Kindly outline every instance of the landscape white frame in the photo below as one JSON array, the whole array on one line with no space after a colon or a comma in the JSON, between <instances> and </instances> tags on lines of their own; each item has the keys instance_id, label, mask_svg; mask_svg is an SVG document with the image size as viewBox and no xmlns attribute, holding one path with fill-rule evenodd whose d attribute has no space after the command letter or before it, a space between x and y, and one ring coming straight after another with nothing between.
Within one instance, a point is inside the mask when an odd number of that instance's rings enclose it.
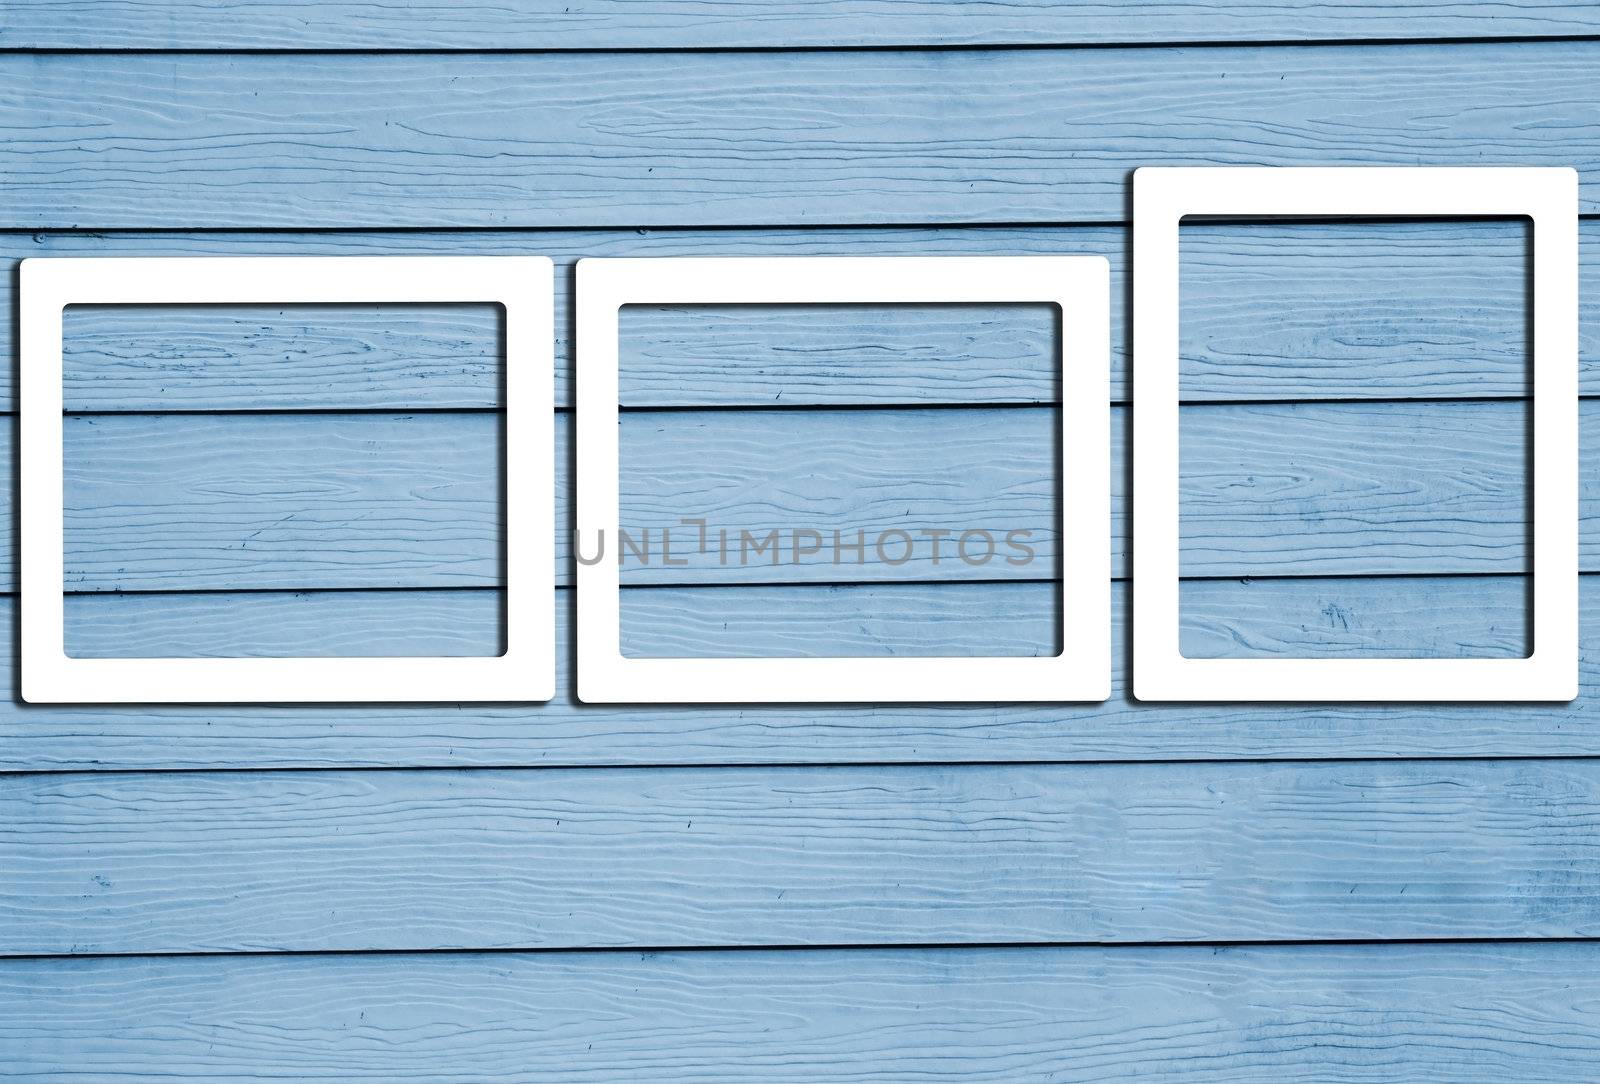
<instances>
[{"instance_id":1,"label":"landscape white frame","mask_svg":"<svg viewBox=\"0 0 1600 1084\"><path fill-rule=\"evenodd\" d=\"M1140 701L1569 701L1578 695L1578 588L1577 173L1572 169L1533 167L1147 167L1135 171L1134 186L1134 691ZM1533 649L1524 658L1190 659L1181 653L1179 581L1179 224L1185 216L1524 216L1532 220L1532 417Z\"/></svg>"},{"instance_id":2,"label":"landscape white frame","mask_svg":"<svg viewBox=\"0 0 1600 1084\"><path fill-rule=\"evenodd\" d=\"M576 370L577 522L580 539L608 539L607 559L577 564L578 698L587 703L775 703L989 701L1104 701L1110 693L1109 263L1096 255L1008 257L750 257L584 259L577 266ZM626 304L805 304L1004 303L1051 303L1060 309L1062 495L1064 521L1086 526L1062 532L1061 557L1065 583L1060 655L1035 657L629 658L620 643L620 567L614 558L619 520L618 368L619 310Z\"/></svg>"},{"instance_id":3,"label":"landscape white frame","mask_svg":"<svg viewBox=\"0 0 1600 1084\"><path fill-rule=\"evenodd\" d=\"M554 694L553 609L553 264L545 257L402 257L30 258L20 264L21 696L29 703L229 703L546 701ZM497 303L504 309L506 604L506 651L494 657L73 658L64 645L63 310L68 304L305 304L360 303Z\"/></svg>"}]
</instances>

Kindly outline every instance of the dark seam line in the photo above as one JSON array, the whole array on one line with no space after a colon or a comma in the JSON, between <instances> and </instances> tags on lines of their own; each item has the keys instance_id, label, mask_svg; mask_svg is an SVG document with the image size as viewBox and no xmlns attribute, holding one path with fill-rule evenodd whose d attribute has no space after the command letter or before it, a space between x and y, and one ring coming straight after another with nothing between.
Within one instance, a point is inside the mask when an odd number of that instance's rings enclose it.
<instances>
[{"instance_id":1,"label":"dark seam line","mask_svg":"<svg viewBox=\"0 0 1600 1084\"><path fill-rule=\"evenodd\" d=\"M63 417L91 418L140 417L211 417L224 418L234 416L325 416L380 417L416 415L504 415L504 407L445 406L352 408L348 407L284 407L216 408L160 408L64 410ZM0 417L15 417L18 412L14 409L0 411ZM571 413L571 407L556 407L556 413Z\"/></svg>"},{"instance_id":2,"label":"dark seam line","mask_svg":"<svg viewBox=\"0 0 1600 1084\"><path fill-rule=\"evenodd\" d=\"M669 46L497 47L382 47L362 46L306 47L123 47L115 48L0 46L0 55L67 56L228 56L427 56L497 55L532 56L642 54L670 55L862 53L1081 51L1201 49L1394 47L1565 43L1599 41L1600 34L1592 32L1571 34L1399 36L1381 37L1178 39L1155 41L1024 41L889 43L788 45Z\"/></svg>"},{"instance_id":3,"label":"dark seam line","mask_svg":"<svg viewBox=\"0 0 1600 1084\"><path fill-rule=\"evenodd\" d=\"M618 413L632 415L714 413L772 414L777 413L809 414L831 412L989 411L1057 410L1060 402L1044 401L984 401L835 403L782 403L618 405ZM166 417L296 416L301 415L365 417L421 415L504 415L505 409L499 406L353 407L284 407L260 408L157 408L64 410L64 418ZM1252 406L1274 407L1323 406L1493 404L1526 404L1534 399L1526 395L1432 396L1395 396L1308 398L1272 398L1180 399L1179 405L1194 408ZM1114 408L1132 408L1132 399L1111 399L1107 405ZM574 408L569 405L556 405L555 414L573 414ZM1580 402L1600 399L1599 392L1579 395ZM16 417L16 409L0 410L0 418Z\"/></svg>"},{"instance_id":4,"label":"dark seam line","mask_svg":"<svg viewBox=\"0 0 1600 1084\"><path fill-rule=\"evenodd\" d=\"M395 586L345 586L278 588L272 587L82 590L65 590L64 597L80 599L115 597L127 598L216 597L235 595L321 595L367 593L415 594L477 593L504 592L505 585L468 584L459 586L439 585ZM949 587L1015 584L1060 586L1060 579L1020 579L1014 580L998 579L964 580L830 581L765 581L731 584L692 581L684 583L624 585L623 591L677 590L729 590L815 587L819 589L934 586ZM558 592L574 590L570 583L552 584L550 589ZM0 591L0 598L16 597L17 591Z\"/></svg>"},{"instance_id":5,"label":"dark seam line","mask_svg":"<svg viewBox=\"0 0 1600 1084\"><path fill-rule=\"evenodd\" d=\"M625 591L676 590L751 590L767 588L829 588L948 587L996 585L1062 585L1061 577L982 577L978 578L930 578L867 580L776 580L730 583L702 581L626 584L621 587ZM465 584L461 585L413 585L197 588L84 591L65 590L63 594L73 597L274 594L306 594L370 592L478 592L506 590L504 585ZM1338 580L1510 579L1530 576L1530 571L1384 571L1353 573L1257 573L1180 575L1179 582L1247 582L1302 581L1310 583ZM573 590L571 584L550 584L553 591ZM16 597L15 589L0 590L0 598ZM1600 575L1600 569L1579 572L1580 577ZM1112 582L1125 582L1130 578L1125 575L1113 575Z\"/></svg>"},{"instance_id":6,"label":"dark seam line","mask_svg":"<svg viewBox=\"0 0 1600 1084\"><path fill-rule=\"evenodd\" d=\"M967 585L1062 585L1062 578L1058 577L995 577L964 579L851 580L823 581L816 580L768 581L741 583L718 583L703 581L676 584L664 583L623 584L623 591L683 589L734 590L769 587L826 587L831 588L916 586L957 587ZM1179 575L1180 582L1229 582L1296 581L1319 582L1331 580L1513 579L1530 576L1530 571L1499 572L1464 570L1431 572L1297 573ZM1113 574L1112 582L1126 582L1130 576ZM1600 571L1580 571L1580 576L1600 575ZM952 563L959 558L945 558ZM567 584L558 589L571 589Z\"/></svg>"},{"instance_id":7,"label":"dark seam line","mask_svg":"<svg viewBox=\"0 0 1600 1084\"><path fill-rule=\"evenodd\" d=\"M827 770L850 771L942 769L973 770L1040 768L1118 768L1196 766L1251 766L1300 767L1411 764L1472 765L1498 761L1568 763L1579 766L1600 762L1600 754L1421 754L1311 757L1299 756L1169 757L1142 759L1123 758L1041 758L954 760L906 759L734 761L676 761L546 762L382 764L347 763L302 765L67 768L0 768L0 778L59 777L153 776L177 774L231 776L240 775L458 773L488 774L535 773L612 773L756 771L794 773ZM674 710L688 711L731 707L768 714L803 714L822 705L783 705L760 708L732 705L669 705ZM600 705L593 710L609 713L636 710L634 705ZM929 704L905 706L950 711L950 706ZM1073 705L1031 704L1040 709ZM283 705L296 711L316 705ZM871 705L854 705L862 710L883 710ZM968 710L990 706L973 703Z\"/></svg>"},{"instance_id":8,"label":"dark seam line","mask_svg":"<svg viewBox=\"0 0 1600 1084\"><path fill-rule=\"evenodd\" d=\"M1130 949L1134 950L1279 949L1328 947L1479 946L1545 944L1600 944L1600 939L1576 936L1488 936L1482 937L1300 939L1131 941L1017 941L917 942L715 945L665 945L568 947L526 946L360 949L276 950L192 950L66 953L0 953L0 961L243 958L281 958L446 955L450 956L563 955L651 955L799 953L835 952L901 954L919 951L1009 951Z\"/></svg>"},{"instance_id":9,"label":"dark seam line","mask_svg":"<svg viewBox=\"0 0 1600 1084\"><path fill-rule=\"evenodd\" d=\"M368 593L411 594L484 593L506 591L505 585L468 584L464 585L278 587L64 590L64 598L91 599L112 597L152 599L178 597L217 597L235 595L322 595ZM622 591L683 590L745 590L811 588L821 589L943 587L1025 585L1062 585L1061 579L1008 578L985 579L847 580L782 580L723 583L696 581L669 583L624 584ZM1462 578L1499 576L1511 578L1527 574L1461 573ZM571 583L551 584L550 589L557 592L574 590ZM1441 578L1450 574L1400 574L1424 578ZM1322 579L1377 578L1381 577L1303 577L1286 578ZM1237 579L1263 579L1267 577L1206 577L1227 581ZM0 598L16 597L16 590L0 591Z\"/></svg>"},{"instance_id":10,"label":"dark seam line","mask_svg":"<svg viewBox=\"0 0 1600 1084\"><path fill-rule=\"evenodd\" d=\"M778 224L713 223L698 225L668 224L595 225L406 225L338 226L318 225L296 226L216 226L200 225L177 227L125 226L0 226L0 236L36 236L159 235L177 237L199 234L214 236L264 234L349 234L362 236L387 234L606 233L724 233L858 231L903 231L948 230L957 231L1039 229L1086 229L1127 227L1125 220L1045 220L870 223L856 222L814 222Z\"/></svg>"},{"instance_id":11,"label":"dark seam line","mask_svg":"<svg viewBox=\"0 0 1600 1084\"><path fill-rule=\"evenodd\" d=\"M619 414L680 413L735 413L889 411L924 410L1030 410L1059 409L1060 400L1017 400L985 402L979 401L798 403L790 404L772 402L692 405L682 404L619 405ZM1263 398L1257 397L1180 399L1179 405L1191 407L1325 405L1371 405L1479 403L1527 403L1534 396L1520 395L1407 396L1403 395ZM1113 407L1132 407L1133 399L1112 397L1107 404ZM1583 400L1600 398L1598 392L1578 397ZM558 412L571 412L571 406L557 407ZM114 414L121 412L108 410L99 413Z\"/></svg>"},{"instance_id":12,"label":"dark seam line","mask_svg":"<svg viewBox=\"0 0 1600 1084\"><path fill-rule=\"evenodd\" d=\"M1062 587L1060 577L989 578L852 580L780 580L722 583L705 581L623 584L622 591L684 590L719 591L806 588L827 589L862 589L1023 585ZM265 594L296 595L373 592L396 593L503 592L505 585L468 584L464 585L413 585L204 588L84 590L66 590L62 594L72 598L206 596ZM1409 572L1223 574L1178 577L1184 583L1304 581L1309 584L1337 580L1426 580L1523 579L1532 574L1528 571L1499 572L1463 570L1457 571ZM551 591L570 591L572 584L550 584ZM1580 570L1579 577L1600 575L1600 570ZM0 591L0 598L16 597L15 589ZM1129 581L1127 574L1112 576L1113 583Z\"/></svg>"},{"instance_id":13,"label":"dark seam line","mask_svg":"<svg viewBox=\"0 0 1600 1084\"><path fill-rule=\"evenodd\" d=\"M462 585L400 585L301 587L267 587L148 589L76 590L68 589L63 592L64 596L73 598L132 597L152 598L176 596L291 595L368 593L400 594L405 593L497 592L506 590L503 584L466 584ZM571 590L570 585L552 583L551 589L557 591ZM0 591L0 597L15 597L17 591Z\"/></svg>"},{"instance_id":14,"label":"dark seam line","mask_svg":"<svg viewBox=\"0 0 1600 1084\"><path fill-rule=\"evenodd\" d=\"M280 234L354 235L409 234L579 233L646 234L793 232L800 233L882 231L940 231L968 233L979 231L1129 229L1133 223L1125 218L1062 219L890 222L822 222L593 225L365 225L249 226L44 226L0 225L0 236L83 235L158 235L162 236ZM1526 217L1513 214L1496 215L1359 216L1278 215L1262 217L1211 217L1188 224L1186 229L1203 229L1222 225L1323 224L1377 225L1384 224L1413 225L1446 222L1499 222ZM1578 214L1582 221L1600 220L1600 212Z\"/></svg>"}]
</instances>

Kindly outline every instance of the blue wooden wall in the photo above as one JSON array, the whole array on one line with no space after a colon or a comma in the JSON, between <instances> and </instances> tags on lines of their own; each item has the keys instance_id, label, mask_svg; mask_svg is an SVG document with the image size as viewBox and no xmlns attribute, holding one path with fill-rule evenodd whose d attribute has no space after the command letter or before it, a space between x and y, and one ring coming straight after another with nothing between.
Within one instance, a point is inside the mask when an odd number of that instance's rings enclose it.
<instances>
[{"instance_id":1,"label":"blue wooden wall","mask_svg":"<svg viewBox=\"0 0 1600 1084\"><path fill-rule=\"evenodd\" d=\"M1127 173L1143 164L1561 164L1582 172L1584 447L1600 420L1600 9L1577 2L971 3L961 0L478 0L413 6L349 0L6 0L0 17L0 261L35 255L544 253L558 260L558 696L535 706L0 708L0 1078L56 1082L215 1081L1600 1081L1600 658L1585 655L1582 696L1570 705L1140 706L1127 696ZM571 697L569 427L571 262L586 255L1098 253L1113 264L1115 689L1104 705L586 708ZM73 310L66 325L68 646L77 654L493 652L500 630L499 347L494 313L466 306ZM1204 655L1518 655L1526 645L1526 233L1515 222L1208 223L1184 229L1184 644ZM622 508L638 527L701 514L732 529L970 526L1034 531L1040 558L1026 567L940 563L633 566L625 571L624 642L646 655L1048 651L1058 616L1052 326L1032 308L920 309L629 310L624 321ZM1583 465L1583 571L1600 575L1600 475ZM0 669L14 666L14 595L0 599ZM1584 647L1600 636L1600 597L1584 577ZM13 592L13 531L0 531L0 591ZM14 365L0 379L9 457Z\"/></svg>"}]
</instances>

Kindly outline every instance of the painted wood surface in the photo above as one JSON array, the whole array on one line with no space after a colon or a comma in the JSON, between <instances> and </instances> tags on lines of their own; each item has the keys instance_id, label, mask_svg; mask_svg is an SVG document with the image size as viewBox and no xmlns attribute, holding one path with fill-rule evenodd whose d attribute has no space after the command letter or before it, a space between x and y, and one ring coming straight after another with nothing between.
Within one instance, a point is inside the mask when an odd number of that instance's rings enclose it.
<instances>
[{"instance_id":1,"label":"painted wood surface","mask_svg":"<svg viewBox=\"0 0 1600 1084\"><path fill-rule=\"evenodd\" d=\"M622 650L637 656L712 657L1054 654L1062 604L1058 585L1048 583L944 584L627 589L622 602ZM482 655L498 651L501 596L497 591L442 590L112 594L70 594L67 648L78 657L114 657L149 653L158 657L411 654ZM1514 656L1525 654L1527 590L1522 577L1407 577L1311 580L1295 579L1186 581L1182 588L1185 653L1199 658L1291 655L1366 656L1391 652L1403 657ZM1127 629L1119 622L1112 627L1125 647Z\"/></svg>"},{"instance_id":2,"label":"painted wood surface","mask_svg":"<svg viewBox=\"0 0 1600 1084\"><path fill-rule=\"evenodd\" d=\"M13 954L691 946L1587 937L1600 931L1593 824L1600 811L1600 763L1588 760L1245 764L588 769L357 772L99 773L15 777L0 784L6 834L0 845L0 950Z\"/></svg>"},{"instance_id":3,"label":"painted wood surface","mask_svg":"<svg viewBox=\"0 0 1600 1084\"><path fill-rule=\"evenodd\" d=\"M1518 396L1526 393L1525 237L1512 223L1458 222L1206 224L1183 228L1183 396L1192 401L1341 398ZM499 405L497 331L491 319L468 306L239 308L68 310L65 395L74 411L489 408ZM1007 308L962 309L958 322L943 307L914 311L832 306L798 315L755 308L627 311L620 402L629 407L1055 402L1058 397L1049 350L1033 318L1007 319ZM544 254L556 259L557 403L570 406L570 264L582 256L1096 254L1111 260L1113 291L1127 290L1126 230L1107 226L973 229L658 231L490 231L383 233L0 234L0 269L24 256L207 255ZM1600 223L1583 222L1580 362L1584 394L1600 394L1600 251ZM1113 306L1112 395L1128 398L1127 306ZM0 289L0 348L10 352L14 276L2 274ZM11 368L0 368L0 408L12 409Z\"/></svg>"},{"instance_id":4,"label":"painted wood surface","mask_svg":"<svg viewBox=\"0 0 1600 1084\"><path fill-rule=\"evenodd\" d=\"M732 1079L798 1084L924 1080L1169 1081L1252 1084L1309 1078L1334 1084L1435 1079L1487 1084L1516 1080L1600 1081L1595 1009L1600 959L1594 944L1448 945L999 949L880 951L520 954L17 961L0 962L0 1012L18 1049L8 1071L27 1080L47 1074L74 1084L158 1084L178 1075L223 1082L282 1075L303 1081L532 1082L629 1080L683 1084Z\"/></svg>"},{"instance_id":5,"label":"painted wood surface","mask_svg":"<svg viewBox=\"0 0 1600 1084\"><path fill-rule=\"evenodd\" d=\"M20 228L590 226L1116 222L1127 219L1128 171L1143 164L1555 164L1592 172L1600 147L1592 121L1600 101L1600 41L1539 43L1255 48L947 51L466 54L443 63L430 56L19 54L0 56L0 124L28 149L12 159L1 226ZM1600 210L1587 179L1581 206Z\"/></svg>"},{"instance_id":6,"label":"painted wood surface","mask_svg":"<svg viewBox=\"0 0 1600 1084\"><path fill-rule=\"evenodd\" d=\"M1103 705L588 708L571 700L570 591L558 586L560 692L549 705L39 708L1 703L0 866L0 951L69 954L0 960L0 1077L68 1081L301 1080L1595 1080L1593 815L1600 787L1595 661L1572 705L1137 705L1126 699L1127 584L1116 584L1115 695ZM0 240L0 322L13 320L13 260L31 254L538 252L558 258L558 402L570 406L570 262L590 255L1098 252L1126 292L1127 171L1153 163L1540 163L1592 167L1597 93L1594 13L1568 4L1230 5L929 4L923 0L505 5L301 5L17 0L0 23L0 119L10 136ZM266 308L73 312L68 321L69 647L80 654L489 652L498 633L498 342L493 316L461 307ZM1182 636L1190 654L1503 655L1525 651L1525 233L1512 223L1210 224L1184 230L1186 565ZM1043 570L912 564L897 583L793 569L648 568L624 592L624 645L644 654L1034 653L1055 645L1052 334L1036 312L954 310L636 310L624 315L624 497L644 517L699 503L736 526L783 518L905 526L938 513L1042 528ZM1125 406L1117 407L1114 543L1123 569ZM1583 389L1593 395L1600 347L1591 288L1583 315ZM1112 399L1127 402L1127 312L1116 308ZM13 597L0 597L0 683L14 686ZM0 589L11 588L12 533L0 533ZM0 412L13 407L11 365L0 365ZM1395 939L1494 938L1505 943L1420 945ZM1600 620L1584 578L1585 645ZM569 525L565 444L558 526ZM807 51L835 44L942 48Z\"/></svg>"},{"instance_id":7,"label":"painted wood surface","mask_svg":"<svg viewBox=\"0 0 1600 1084\"><path fill-rule=\"evenodd\" d=\"M67 6L35 0L9 0L0 46L15 49L259 49L460 50L661 49L931 46L1002 44L1074 44L1435 38L1515 38L1600 33L1600 20L1592 7L1560 0L1526 0L1490 6L1439 0L1396 0L1380 7L1331 2L1299 3L1263 0L1175 4L1153 0L1116 4L1085 4L1054 0L979 3L974 0L720 0L713 4L668 0L591 0L578 4L548 0L472 0L444 5L399 5L350 0L312 3L308 0L87 0Z\"/></svg>"},{"instance_id":8,"label":"painted wood surface","mask_svg":"<svg viewBox=\"0 0 1600 1084\"><path fill-rule=\"evenodd\" d=\"M66 424L66 583L71 590L494 586L500 582L499 416L492 414L296 414L73 417ZM622 527L641 545L650 530L650 559L624 563L625 582L653 583L1055 578L1058 507L1055 408L924 410L629 413L620 418ZM1527 568L1527 410L1521 402L1254 405L1186 408L1183 418L1184 576L1518 573ZM1112 490L1114 574L1126 575L1126 418L1114 410ZM571 533L567 417L558 418L556 582L570 577ZM1584 471L1585 569L1600 568L1600 539L1593 538L1600 477ZM996 541L995 558L979 565L958 559L956 535L971 528L989 530ZM818 554L794 559L794 529L817 530L827 543ZM893 528L912 533L911 548L877 550L873 540ZM835 529L842 545L866 539L863 559L832 549ZM1584 402L1585 433L1600 423L1600 404ZM951 530L937 556L924 530ZM705 549L685 517L708 520ZM774 529L780 544L762 554L752 547ZM674 530L670 558L664 551L661 530Z\"/></svg>"},{"instance_id":9,"label":"painted wood surface","mask_svg":"<svg viewBox=\"0 0 1600 1084\"><path fill-rule=\"evenodd\" d=\"M222 768L1060 761L1600 755L1600 731L1587 720L1589 698L1600 694L1600 663L1584 655L1581 699L1572 705L1237 705L1222 713L1206 706L1137 704L1127 695L1127 597L1114 590L1113 691L1108 703L1087 705L597 707L577 704L571 697L570 595L558 599L558 692L550 704L338 707L39 707L0 701L0 770ZM976 654L1049 642L1057 592L1045 584L946 584L792 588L659 588L624 592L624 644L634 653L853 650L862 654L958 647ZM85 655L233 653L407 651L471 654L491 651L497 635L497 598L487 591L69 595L70 650ZM1526 644L1520 577L1193 581L1184 590L1183 643L1190 653L1514 653ZM0 601L0 685L15 687L12 601ZM1600 636L1591 578L1583 579L1583 643Z\"/></svg>"}]
</instances>

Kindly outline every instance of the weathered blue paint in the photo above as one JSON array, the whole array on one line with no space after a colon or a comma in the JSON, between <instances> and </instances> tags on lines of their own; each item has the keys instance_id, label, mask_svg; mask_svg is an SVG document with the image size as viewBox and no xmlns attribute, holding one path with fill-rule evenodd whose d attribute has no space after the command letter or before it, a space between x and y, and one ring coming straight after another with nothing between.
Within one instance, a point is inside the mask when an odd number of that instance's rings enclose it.
<instances>
[{"instance_id":1,"label":"weathered blue paint","mask_svg":"<svg viewBox=\"0 0 1600 1084\"><path fill-rule=\"evenodd\" d=\"M0 702L0 768L30 772L0 779L0 957L0 991L0 1075L80 1081L300 1080L1597 1080L1593 820L1600 793L1600 660L1584 661L1582 698L1570 705L1135 705L1121 649L1105 705L585 707L571 700L570 597L558 567L560 690L550 705L40 708ZM0 47L66 51L0 56L1 264L32 254L544 252L558 259L558 437L566 449L571 261L592 255L1090 252L1111 257L1117 297L1126 292L1126 172L1167 162L1576 164L1593 212L1600 47L1595 34L1594 11L1563 3L1221 4L648 3L384 5L16 2L8 6ZM82 654L493 650L498 616L498 331L492 313L439 307L286 309L70 313L67 382L69 645ZM1506 654L1524 650L1525 236L1515 224L1200 225L1185 231L1185 648L1201 654ZM626 574L624 644L646 653L1036 652L1054 643L1049 320L1016 310L645 311L625 315L623 504L645 522L708 512L732 525L923 526L944 517L1035 529L1045 541L1031 569L653 566ZM1128 327L1114 309L1116 574L1124 572ZM1600 314L1588 289L1581 348L1585 393L1600 394ZM1584 472L1585 569L1600 573L1600 480ZM13 599L0 599L0 681L14 685ZM0 342L14 339L11 273L0 276ZM1600 598L1584 578L1584 644L1600 634ZM573 952L594 945L717 949L691 953ZM1571 939L1420 946L1396 938ZM1117 583L1114 637L1126 648L1127 584ZM211 55L96 54L107 48L221 50ZM1257 949L1125 943L1274 941ZM898 51L793 51L849 43L906 46ZM567 526L567 455L560 455L558 526ZM0 411L14 407L10 368L0 366ZM1586 286L1600 273L1585 222Z\"/></svg>"},{"instance_id":2,"label":"weathered blue paint","mask_svg":"<svg viewBox=\"0 0 1600 1084\"><path fill-rule=\"evenodd\" d=\"M1593 119L1600 104L1600 40L1544 43L1170 49L471 54L458 56L13 54L0 57L0 126L30 150L10 163L0 228L581 226L1124 222L1130 170L1140 165L1537 164L1579 167L1583 209L1600 210L1592 172L1600 157Z\"/></svg>"},{"instance_id":3,"label":"weathered blue paint","mask_svg":"<svg viewBox=\"0 0 1600 1084\"><path fill-rule=\"evenodd\" d=\"M498 416L449 414L139 415L74 417L66 425L67 582L72 590L495 586L499 581ZM1052 408L928 410L629 413L621 417L623 527L653 533L652 560L623 566L627 583L1019 579L1054 579L1058 506ZM1511 573L1526 569L1526 409L1518 402L1389 403L1202 406L1185 408L1184 574L1192 576ZM795 564L789 539L792 527L844 532L939 528L1030 531L1036 555L1030 563L967 565L946 538L936 565L929 542L917 546L906 564L832 562L831 551ZM1114 575L1126 576L1125 411L1114 409ZM1585 569L1600 571L1600 476L1585 472ZM566 471L560 472L556 582L568 582L571 521ZM782 552L738 562L737 534L782 529ZM687 515L733 532L727 564L713 539L702 555ZM674 566L662 563L661 529L675 529ZM1585 433L1600 425L1600 402L1584 401ZM566 448L566 415L556 431Z\"/></svg>"},{"instance_id":4,"label":"weathered blue paint","mask_svg":"<svg viewBox=\"0 0 1600 1084\"><path fill-rule=\"evenodd\" d=\"M1517 4L1481 5L1450 0L1398 0L1386 5L1357 5L1328 0L1213 0L1176 4L1160 0L1135 0L1093 5L1061 0L721 0L713 5L685 0L635 0L574 3L569 0L459 0L447 5L395 5L356 0L254 0L246 6L226 0L82 0L65 9L46 0L9 0L0 43L14 49L271 49L420 50L749 48L1113 43L1562 36L1600 33L1600 18L1592 6L1560 0L1521 0Z\"/></svg>"},{"instance_id":5,"label":"weathered blue paint","mask_svg":"<svg viewBox=\"0 0 1600 1084\"><path fill-rule=\"evenodd\" d=\"M845 1084L905 1080L1094 1082L1132 1080L1263 1084L1306 1079L1343 1083L1438 1079L1483 1084L1530 1080L1594 1081L1600 1054L1593 1008L1600 986L1600 954L1594 944L1523 944L759 951L98 959L0 962L0 1012L13 1034L39 1038L19 1045L7 1067L17 1076L116 1084L170 1082L175 1075L242 1084L268 1073L319 1084L359 1081L749 1081Z\"/></svg>"},{"instance_id":6,"label":"weathered blue paint","mask_svg":"<svg viewBox=\"0 0 1600 1084\"><path fill-rule=\"evenodd\" d=\"M22 953L722 946L953 944L1594 936L1600 928L1592 823L1600 806L1600 761L1339 763L685 768L39 775L14 780L1 804L9 948Z\"/></svg>"},{"instance_id":7,"label":"weathered blue paint","mask_svg":"<svg viewBox=\"0 0 1600 1084\"><path fill-rule=\"evenodd\" d=\"M1114 654L1112 699L1097 705L612 708L579 705L571 697L569 597L563 589L558 607L559 693L547 705L47 708L0 702L0 766L12 769L467 766L1145 760L1234 758L1579 756L1600 754L1600 729L1585 724L1585 701L1600 691L1600 659L1585 659L1582 700L1562 710L1540 705L1380 705L1356 711L1336 705L1211 707L1139 704L1127 699L1126 653ZM662 653L858 651L867 654L938 644L983 653L1047 642L1056 596L1049 584L656 588L624 594L624 632L629 650ZM478 653L492 650L498 609L494 591L94 594L69 596L72 650L100 655L282 652L289 646L314 655L373 649ZM1513 576L1191 581L1185 592L1185 648L1196 653L1409 651L1421 654L1515 649L1523 581ZM13 683L12 611L0 600L0 682ZM1585 577L1584 641L1600 635L1600 609ZM1127 594L1116 584L1113 638L1126 645Z\"/></svg>"},{"instance_id":8,"label":"weathered blue paint","mask_svg":"<svg viewBox=\"0 0 1600 1084\"><path fill-rule=\"evenodd\" d=\"M1509 223L1447 221L1412 223L1195 224L1184 227L1184 397L1192 402L1241 399L1501 397L1525 395L1525 235ZM279 409L478 409L499 406L494 323L468 307L381 307L248 310L213 306L198 319L191 309L68 311L67 407L77 411ZM993 308L963 309L960 323L924 309L908 317L883 308L826 308L807 315L626 310L621 397L627 407L961 404L1053 402L1057 395L1049 358L1037 342L1037 321ZM570 406L570 267L581 256L925 254L949 255L1090 253L1110 259L1114 291L1127 289L1124 227L1020 228L313 233L0 234L0 266L26 255L324 255L541 252L555 258L565 288L556 292L557 403ZM1584 221L1581 360L1584 394L1600 394L1600 249L1600 222ZM1112 397L1127 399L1128 347L1125 306L1113 307ZM0 275L0 347L9 351L13 275ZM11 371L0 368L0 408L12 407Z\"/></svg>"}]
</instances>

